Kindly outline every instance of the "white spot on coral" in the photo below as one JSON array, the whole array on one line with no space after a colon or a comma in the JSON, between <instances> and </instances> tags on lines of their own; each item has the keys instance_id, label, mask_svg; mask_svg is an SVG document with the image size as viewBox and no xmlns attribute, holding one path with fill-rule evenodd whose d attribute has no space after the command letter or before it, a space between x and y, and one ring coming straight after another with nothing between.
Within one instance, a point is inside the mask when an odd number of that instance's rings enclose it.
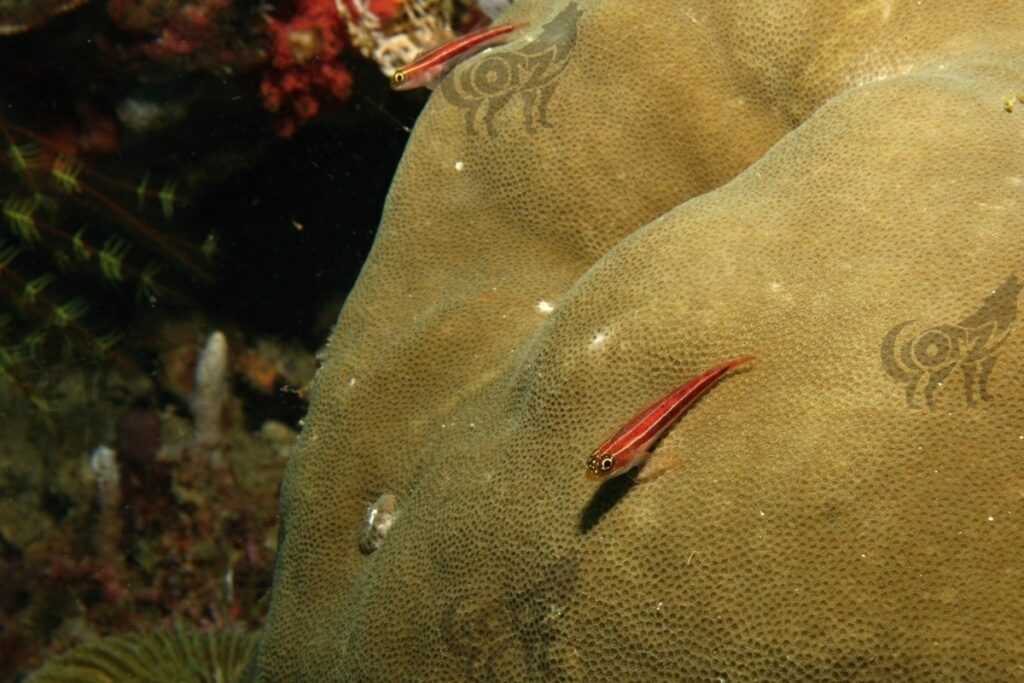
<instances>
[{"instance_id":1,"label":"white spot on coral","mask_svg":"<svg viewBox=\"0 0 1024 683\"><path fill-rule=\"evenodd\" d=\"M553 312L554 308L553 304L545 300L539 300L535 306L535 308L539 313L547 315Z\"/></svg>"},{"instance_id":2,"label":"white spot on coral","mask_svg":"<svg viewBox=\"0 0 1024 683\"><path fill-rule=\"evenodd\" d=\"M348 382L348 386L351 387L355 386L355 385L357 381L355 377L354 376L350 378Z\"/></svg>"},{"instance_id":3,"label":"white spot on coral","mask_svg":"<svg viewBox=\"0 0 1024 683\"><path fill-rule=\"evenodd\" d=\"M454 168L457 172L461 172L465 169L465 165L463 161L460 160L455 162L454 167Z\"/></svg>"},{"instance_id":4,"label":"white spot on coral","mask_svg":"<svg viewBox=\"0 0 1024 683\"><path fill-rule=\"evenodd\" d=\"M601 328L594 334L589 343L589 347L591 351L595 351L601 348L605 343L609 336L609 332L605 329Z\"/></svg>"},{"instance_id":5,"label":"white spot on coral","mask_svg":"<svg viewBox=\"0 0 1024 683\"><path fill-rule=\"evenodd\" d=\"M995 520L994 516L989 516L988 518L987 516L987 521L990 522L990 523L995 521Z\"/></svg>"},{"instance_id":6,"label":"white spot on coral","mask_svg":"<svg viewBox=\"0 0 1024 683\"><path fill-rule=\"evenodd\" d=\"M781 291L783 287L782 283L777 281L770 282L770 288L773 292L777 292Z\"/></svg>"},{"instance_id":7,"label":"white spot on coral","mask_svg":"<svg viewBox=\"0 0 1024 683\"><path fill-rule=\"evenodd\" d=\"M397 498L393 494L385 493L378 497L376 501L368 507L362 524L358 533L359 550L368 555L378 549L389 532L395 520L397 504Z\"/></svg>"}]
</instances>

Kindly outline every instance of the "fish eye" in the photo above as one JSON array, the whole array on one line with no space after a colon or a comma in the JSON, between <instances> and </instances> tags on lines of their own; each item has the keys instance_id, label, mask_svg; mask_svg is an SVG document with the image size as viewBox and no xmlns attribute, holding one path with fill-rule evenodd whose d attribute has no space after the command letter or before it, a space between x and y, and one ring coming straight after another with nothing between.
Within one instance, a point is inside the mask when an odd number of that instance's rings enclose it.
<instances>
[{"instance_id":1,"label":"fish eye","mask_svg":"<svg viewBox=\"0 0 1024 683\"><path fill-rule=\"evenodd\" d=\"M406 77L404 73L400 71L394 73L393 77L393 81L397 84L401 84L405 81Z\"/></svg>"},{"instance_id":2,"label":"fish eye","mask_svg":"<svg viewBox=\"0 0 1024 683\"><path fill-rule=\"evenodd\" d=\"M601 468L603 471L607 471L611 469L614 463L614 459L610 457L606 457L605 459L601 461Z\"/></svg>"}]
</instances>

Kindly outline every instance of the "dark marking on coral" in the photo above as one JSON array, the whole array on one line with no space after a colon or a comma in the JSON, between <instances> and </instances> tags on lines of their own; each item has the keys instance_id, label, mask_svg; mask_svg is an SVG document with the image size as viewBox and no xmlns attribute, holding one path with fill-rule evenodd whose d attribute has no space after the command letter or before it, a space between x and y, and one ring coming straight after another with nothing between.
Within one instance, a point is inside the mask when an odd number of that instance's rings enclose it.
<instances>
[{"instance_id":1,"label":"dark marking on coral","mask_svg":"<svg viewBox=\"0 0 1024 683\"><path fill-rule=\"evenodd\" d=\"M574 1L543 27L543 31L532 41L520 40L518 49L488 51L458 67L441 83L441 91L451 104L464 110L467 135L478 135L477 116L480 109L485 105L482 121L490 137L495 137L494 117L518 94L522 102L525 128L530 133L552 126L547 117L547 109L560 75L568 64L577 39L577 24L582 12Z\"/></svg>"},{"instance_id":2,"label":"dark marking on coral","mask_svg":"<svg viewBox=\"0 0 1024 683\"><path fill-rule=\"evenodd\" d=\"M978 310L958 323L936 325L913 334L911 328L915 320L906 320L891 328L881 343L881 360L884 370L897 382L906 386L906 404L913 409L919 407L918 394L922 393L928 408L935 408L934 395L956 368L962 373L966 406L976 406L979 400L988 402L993 398L988 390L989 379L997 360L996 352L1008 336L1016 315L1021 283L1011 274L1004 283L990 294ZM919 392L922 382L925 387Z\"/></svg>"},{"instance_id":3,"label":"dark marking on coral","mask_svg":"<svg viewBox=\"0 0 1024 683\"><path fill-rule=\"evenodd\" d=\"M450 653L457 658L463 678L468 681L486 681L501 680L513 671L526 680L564 680L567 667L557 645L565 639L560 624L576 594L579 558L573 551L545 567L539 580L518 591L507 592L504 596L495 597L491 594L458 596L445 608L441 621L442 639Z\"/></svg>"}]
</instances>

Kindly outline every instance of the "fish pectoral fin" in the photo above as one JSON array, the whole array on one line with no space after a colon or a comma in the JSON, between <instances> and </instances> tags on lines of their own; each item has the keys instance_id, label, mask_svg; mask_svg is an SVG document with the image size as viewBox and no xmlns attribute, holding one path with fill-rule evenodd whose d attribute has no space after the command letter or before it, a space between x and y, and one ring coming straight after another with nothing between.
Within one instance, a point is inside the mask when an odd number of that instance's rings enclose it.
<instances>
[{"instance_id":1,"label":"fish pectoral fin","mask_svg":"<svg viewBox=\"0 0 1024 683\"><path fill-rule=\"evenodd\" d=\"M678 455L670 451L660 449L649 456L647 461L634 475L634 479L638 485L649 483L659 478L663 475L679 467L683 464L682 458Z\"/></svg>"}]
</instances>

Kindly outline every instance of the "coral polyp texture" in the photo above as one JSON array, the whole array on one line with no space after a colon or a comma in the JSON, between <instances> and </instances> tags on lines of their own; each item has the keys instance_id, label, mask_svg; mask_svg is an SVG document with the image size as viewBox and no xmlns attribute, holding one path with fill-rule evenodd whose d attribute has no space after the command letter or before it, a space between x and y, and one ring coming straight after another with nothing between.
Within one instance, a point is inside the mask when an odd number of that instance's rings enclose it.
<instances>
[{"instance_id":1,"label":"coral polyp texture","mask_svg":"<svg viewBox=\"0 0 1024 683\"><path fill-rule=\"evenodd\" d=\"M1021 673L1024 576L1024 392L1017 372L1024 360L1018 297L1023 271L1024 111L1004 105L1024 90L1024 6L1019 3L864 3L518 0L499 20L526 24L516 39L459 64L425 107L395 179L373 251L340 317L313 388L311 409L282 487L280 543L270 611L252 677L253 681L1010 680ZM585 478L585 456L646 404L709 367L747 353L759 359L748 371L725 379L690 410L656 449L677 456L682 465L640 486L623 476L599 488ZM398 502L386 537L371 555L360 551L358 535L369 505L386 493Z\"/></svg>"},{"instance_id":2,"label":"coral polyp texture","mask_svg":"<svg viewBox=\"0 0 1024 683\"><path fill-rule=\"evenodd\" d=\"M233 683L239 680L254 647L254 637L231 631L198 631L177 625L174 629L147 634L111 637L77 648L72 652L53 660L29 678L30 683L108 683L112 681L131 681L137 683L165 683L169 681L209 681Z\"/></svg>"}]
</instances>

